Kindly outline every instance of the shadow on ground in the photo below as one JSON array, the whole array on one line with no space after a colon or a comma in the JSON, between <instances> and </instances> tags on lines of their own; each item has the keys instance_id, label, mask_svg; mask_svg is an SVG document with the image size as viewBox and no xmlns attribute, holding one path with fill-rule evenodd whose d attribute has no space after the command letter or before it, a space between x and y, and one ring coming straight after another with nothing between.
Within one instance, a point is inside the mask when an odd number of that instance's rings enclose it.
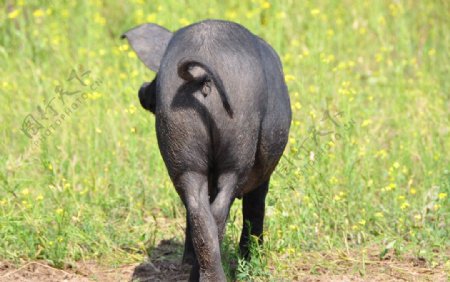
<instances>
[{"instance_id":1,"label":"shadow on ground","mask_svg":"<svg viewBox=\"0 0 450 282\"><path fill-rule=\"evenodd\" d=\"M183 248L183 245L173 239L163 240L152 250L148 260L135 267L132 276L132 281L146 282L155 281L187 281L189 277L189 272L192 266L181 264L181 260Z\"/></svg>"}]
</instances>

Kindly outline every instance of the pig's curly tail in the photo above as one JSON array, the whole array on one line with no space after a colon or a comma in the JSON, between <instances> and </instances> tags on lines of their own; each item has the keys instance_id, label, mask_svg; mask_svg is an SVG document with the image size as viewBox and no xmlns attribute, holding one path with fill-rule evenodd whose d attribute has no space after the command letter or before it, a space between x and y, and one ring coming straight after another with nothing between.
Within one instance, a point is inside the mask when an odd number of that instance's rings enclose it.
<instances>
[{"instance_id":1,"label":"pig's curly tail","mask_svg":"<svg viewBox=\"0 0 450 282\"><path fill-rule=\"evenodd\" d=\"M211 81L213 82L219 94L222 101L224 107L229 116L233 119L233 114L234 114L229 102L229 98L226 92L222 81L219 75L215 71L207 65L203 63L197 58L184 58L178 63L178 67L177 72L180 78L188 82L197 82L201 84L204 84ZM193 71L195 67L199 68L203 71Z\"/></svg>"}]
</instances>

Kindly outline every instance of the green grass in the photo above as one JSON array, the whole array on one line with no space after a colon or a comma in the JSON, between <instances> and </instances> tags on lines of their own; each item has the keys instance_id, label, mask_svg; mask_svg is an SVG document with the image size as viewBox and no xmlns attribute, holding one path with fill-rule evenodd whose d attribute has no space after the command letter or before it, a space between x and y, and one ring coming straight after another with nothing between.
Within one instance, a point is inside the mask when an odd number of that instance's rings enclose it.
<instances>
[{"instance_id":1,"label":"green grass","mask_svg":"<svg viewBox=\"0 0 450 282\"><path fill-rule=\"evenodd\" d=\"M82 259L93 259L113 265L139 261L163 238L175 237L182 241L184 209L167 175L156 141L153 116L141 109L136 95L141 82L151 80L154 74L143 65L120 37L121 33L138 24L151 21L173 30L205 18L219 18L237 21L266 40L275 48L282 59L292 102L293 116L289 145L273 177L267 202L266 243L252 263L239 263L237 278L242 279L273 279L295 277L288 267L311 253L328 253L375 248L382 258L391 248L398 257L409 255L423 259L431 267L445 263L449 256L450 182L450 150L449 5L446 1L209 1L201 5L196 1L152 1L149 5L141 1L73 1L66 4L59 1L5 1L0 7L0 258L15 261L43 259L58 267ZM232 256L239 237L241 223L240 200L232 207L224 249ZM29 139L22 131L23 120L30 114L43 125L42 141ZM64 96L65 106L58 97L47 105L57 94L57 86L66 92L81 91L71 96ZM332 264L312 259L311 264L333 270ZM364 273L364 263L358 263L355 272ZM72 69L80 76L88 70L79 82L73 75ZM78 108L66 112L75 103Z\"/></svg>"}]
</instances>

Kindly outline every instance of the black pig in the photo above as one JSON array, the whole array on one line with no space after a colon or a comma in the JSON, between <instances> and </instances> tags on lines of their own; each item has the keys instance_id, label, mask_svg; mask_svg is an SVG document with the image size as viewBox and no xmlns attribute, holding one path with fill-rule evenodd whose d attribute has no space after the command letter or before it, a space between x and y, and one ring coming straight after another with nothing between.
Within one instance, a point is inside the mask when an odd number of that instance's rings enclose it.
<instances>
[{"instance_id":1,"label":"black pig","mask_svg":"<svg viewBox=\"0 0 450 282\"><path fill-rule=\"evenodd\" d=\"M264 41L239 24L217 20L206 20L183 28L173 33L155 24L141 25L125 33L122 38L127 38L141 60L157 74L152 83L145 83L138 92L142 106L155 114L158 144L171 179L186 208L187 220L185 247L183 261L193 265L189 280L212 281L227 281L221 263L220 243L224 235L225 226L231 205L236 198L243 198L243 228L239 246L242 255L248 259L250 235L257 236L262 243L265 200L271 175L280 159L287 142L291 119L290 102L280 60L274 50Z\"/></svg>"}]
</instances>

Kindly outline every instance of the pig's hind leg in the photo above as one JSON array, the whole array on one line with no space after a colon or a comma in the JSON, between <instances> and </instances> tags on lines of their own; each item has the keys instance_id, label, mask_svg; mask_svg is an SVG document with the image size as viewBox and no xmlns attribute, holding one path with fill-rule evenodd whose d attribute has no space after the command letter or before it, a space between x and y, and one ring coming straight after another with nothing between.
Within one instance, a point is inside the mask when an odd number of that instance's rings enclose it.
<instances>
[{"instance_id":1,"label":"pig's hind leg","mask_svg":"<svg viewBox=\"0 0 450 282\"><path fill-rule=\"evenodd\" d=\"M179 178L176 185L181 197L186 206L186 210L189 224L189 229L195 253L197 259L194 263L190 276L190 281L226 281L226 277L223 270L221 263L220 247L218 233L218 229L214 217L212 213L208 196L208 176L191 171L183 173Z\"/></svg>"},{"instance_id":2,"label":"pig's hind leg","mask_svg":"<svg viewBox=\"0 0 450 282\"><path fill-rule=\"evenodd\" d=\"M258 243L262 245L263 239L263 228L265 209L265 200L268 190L269 184L269 180L268 180L249 193L245 194L243 197L243 203L242 207L243 215L243 227L242 231L239 245L240 251L241 256L248 260L250 257L250 253L249 249L250 245L250 239L252 235L258 238Z\"/></svg>"}]
</instances>

